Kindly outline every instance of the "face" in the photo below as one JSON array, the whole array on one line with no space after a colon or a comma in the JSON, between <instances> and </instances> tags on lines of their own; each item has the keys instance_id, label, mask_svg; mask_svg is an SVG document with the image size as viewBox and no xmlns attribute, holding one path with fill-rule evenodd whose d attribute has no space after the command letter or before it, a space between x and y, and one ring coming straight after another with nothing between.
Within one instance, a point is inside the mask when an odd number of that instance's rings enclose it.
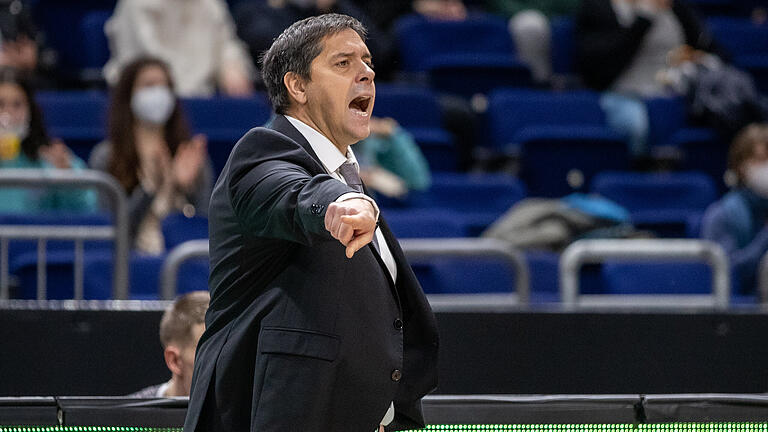
<instances>
[{"instance_id":1,"label":"face","mask_svg":"<svg viewBox=\"0 0 768 432\"><path fill-rule=\"evenodd\" d=\"M310 81L305 83L306 101L302 106L313 126L340 148L344 148L367 137L370 133L369 122L375 100L375 89L371 55L366 45L354 30L347 29L327 37L323 41L323 50L311 63Z\"/></svg>"},{"instance_id":2,"label":"face","mask_svg":"<svg viewBox=\"0 0 768 432\"><path fill-rule=\"evenodd\" d=\"M190 343L181 350L182 368L182 379L188 396L191 386L191 382L194 368L194 360L197 344L204 331L205 327L202 323L193 326L192 331L193 343Z\"/></svg>"},{"instance_id":3,"label":"face","mask_svg":"<svg viewBox=\"0 0 768 432\"><path fill-rule=\"evenodd\" d=\"M164 85L165 86L169 86L169 79L162 67L155 65L149 65L142 68L138 74L134 83L133 91L134 93L141 88Z\"/></svg>"},{"instance_id":4,"label":"face","mask_svg":"<svg viewBox=\"0 0 768 432\"><path fill-rule=\"evenodd\" d=\"M4 83L0 85L0 127L6 127L18 125L26 123L29 118L29 105L25 94L22 88L18 85L11 83Z\"/></svg>"},{"instance_id":5,"label":"face","mask_svg":"<svg viewBox=\"0 0 768 432\"><path fill-rule=\"evenodd\" d=\"M758 145L754 146L752 155L745 161L743 165L742 172L746 172L751 168L759 166L765 164L768 160L768 144L766 145Z\"/></svg>"}]
</instances>

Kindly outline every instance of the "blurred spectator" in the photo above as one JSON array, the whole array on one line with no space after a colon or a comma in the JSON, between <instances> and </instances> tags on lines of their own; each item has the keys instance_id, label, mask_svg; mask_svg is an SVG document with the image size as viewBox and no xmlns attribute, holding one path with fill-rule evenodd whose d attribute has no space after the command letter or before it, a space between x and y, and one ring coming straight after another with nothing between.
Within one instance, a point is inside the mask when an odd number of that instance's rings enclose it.
<instances>
[{"instance_id":1,"label":"blurred spectator","mask_svg":"<svg viewBox=\"0 0 768 432\"><path fill-rule=\"evenodd\" d=\"M148 55L162 59L169 64L174 80L178 86L178 95L185 96L211 96L217 86L224 93L231 96L246 96L252 93L252 81L255 76L252 61L243 43L237 38L233 22L224 0L119 0L113 15L105 25L105 30L110 42L111 57L104 69L105 77L110 84L114 84L125 65L138 57Z\"/></svg>"},{"instance_id":2,"label":"blurred spectator","mask_svg":"<svg viewBox=\"0 0 768 432\"><path fill-rule=\"evenodd\" d=\"M708 126L717 129L728 142L741 130L749 124L768 120L768 103L759 93L752 77L748 74L721 61L717 56L696 50L686 45L672 51L668 57L669 68L659 72L658 79L663 82L675 93L685 97L689 102L690 112L694 119Z\"/></svg>"},{"instance_id":3,"label":"blurred spectator","mask_svg":"<svg viewBox=\"0 0 768 432\"><path fill-rule=\"evenodd\" d=\"M234 14L238 35L248 45L252 57L258 59L271 45L273 40L286 28L295 22L308 17L328 13L337 13L352 16L359 20L366 26L368 33L367 45L371 51L376 67L376 73L379 80L389 75L393 70L392 60L393 42L392 38L380 30L374 22L370 20L363 10L357 6L350 0L273 0L266 2L242 2L235 9Z\"/></svg>"},{"instance_id":4,"label":"blurred spectator","mask_svg":"<svg viewBox=\"0 0 768 432\"><path fill-rule=\"evenodd\" d=\"M147 398L158 398L189 396L193 371L194 361L197 344L205 329L205 315L210 301L210 297L207 291L193 291L181 296L170 306L165 311L161 320L159 334L164 351L164 360L171 374L171 379L164 383L148 387L130 395L128 397Z\"/></svg>"},{"instance_id":5,"label":"blurred spectator","mask_svg":"<svg viewBox=\"0 0 768 432\"><path fill-rule=\"evenodd\" d=\"M431 182L431 178L427 162L411 135L399 126L396 121L390 118L380 118L372 117L370 121L370 129L371 133L369 137L355 145L354 150L360 165L360 176L371 189L388 197L397 198L405 196L411 190L421 191L428 189Z\"/></svg>"},{"instance_id":6,"label":"blurred spectator","mask_svg":"<svg viewBox=\"0 0 768 432\"><path fill-rule=\"evenodd\" d=\"M707 209L702 222L702 237L716 242L724 248L729 257L735 284L743 292L755 292L757 267L761 258L768 250L768 124L753 124L744 129L734 140L729 151L728 162L729 170L735 179L735 187Z\"/></svg>"},{"instance_id":7,"label":"blurred spectator","mask_svg":"<svg viewBox=\"0 0 768 432\"><path fill-rule=\"evenodd\" d=\"M207 213L212 186L212 168L206 152L207 140L203 135L191 136L182 112L167 65L157 58L141 58L127 65L113 91L109 119L109 140L98 144L91 153L89 163L92 168L109 172L120 182L129 196L129 212L130 230L136 249L143 252L158 254L163 252L164 244L160 221L171 212L178 210L188 216Z\"/></svg>"},{"instance_id":8,"label":"blurred spectator","mask_svg":"<svg viewBox=\"0 0 768 432\"><path fill-rule=\"evenodd\" d=\"M39 88L50 84L47 73L52 66L54 55L42 56L41 41L42 37L33 23L28 6L21 0L0 0L0 66L7 66L15 68L24 73L25 77L34 87Z\"/></svg>"},{"instance_id":9,"label":"blurred spectator","mask_svg":"<svg viewBox=\"0 0 768 432\"><path fill-rule=\"evenodd\" d=\"M79 170L85 168L84 162L75 156L61 140L50 139L45 128L41 111L35 101L32 89L23 77L24 73L11 68L3 67L0 71L0 168L68 169ZM95 195L90 191L71 189L64 190L56 189L36 190L32 189L1 188L0 193L0 212L32 212L46 210L69 210L73 211L92 210L95 206Z\"/></svg>"},{"instance_id":10,"label":"blurred spectator","mask_svg":"<svg viewBox=\"0 0 768 432\"><path fill-rule=\"evenodd\" d=\"M641 157L648 154L648 115L643 99L656 97L664 95L664 85L656 79L657 73L667 66L667 57L670 52L685 44L702 51L718 52L709 34L690 8L680 0L583 0L576 21L577 50L576 57L577 68L586 85L605 92L601 100L608 124L628 139L632 153Z\"/></svg>"},{"instance_id":11,"label":"blurred spectator","mask_svg":"<svg viewBox=\"0 0 768 432\"><path fill-rule=\"evenodd\" d=\"M552 73L551 42L550 17L559 16L574 16L581 0L487 0L489 11L503 15L509 19L509 29L514 41L520 58L530 66L534 80L541 83L550 81Z\"/></svg>"}]
</instances>

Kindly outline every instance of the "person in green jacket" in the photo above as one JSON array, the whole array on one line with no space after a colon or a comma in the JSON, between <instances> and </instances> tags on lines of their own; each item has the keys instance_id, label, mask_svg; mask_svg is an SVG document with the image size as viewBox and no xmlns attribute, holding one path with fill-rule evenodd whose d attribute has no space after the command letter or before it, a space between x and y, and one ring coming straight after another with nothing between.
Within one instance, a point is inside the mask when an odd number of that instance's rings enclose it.
<instances>
[{"instance_id":1,"label":"person in green jacket","mask_svg":"<svg viewBox=\"0 0 768 432\"><path fill-rule=\"evenodd\" d=\"M60 140L50 138L46 132L41 111L35 101L31 87L17 70L9 68L0 68L0 170L12 168L33 169L67 169L80 170L85 168L85 163L74 155L68 147ZM29 213L51 211L90 211L96 208L96 196L94 191L68 188L16 188L0 187L0 213Z\"/></svg>"}]
</instances>

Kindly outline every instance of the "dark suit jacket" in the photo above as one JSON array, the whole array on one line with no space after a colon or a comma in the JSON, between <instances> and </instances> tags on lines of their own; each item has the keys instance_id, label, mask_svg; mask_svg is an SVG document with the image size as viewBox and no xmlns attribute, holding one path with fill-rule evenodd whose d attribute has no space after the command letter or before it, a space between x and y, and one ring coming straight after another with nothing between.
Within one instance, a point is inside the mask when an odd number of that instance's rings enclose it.
<instances>
[{"instance_id":1,"label":"dark suit jacket","mask_svg":"<svg viewBox=\"0 0 768 432\"><path fill-rule=\"evenodd\" d=\"M211 302L206 317L207 328L198 345L185 431L335 431L369 432L377 428L391 401L395 404L396 417L391 429L420 427L423 423L420 399L436 387L437 332L434 316L399 246L382 218L379 225L397 263L398 281L393 285L383 262L371 244L361 249L350 260L345 257L345 248L324 229L324 213L328 205L352 189L328 175L306 140L283 116L278 116L270 129L254 128L237 143L215 186L209 213L211 279Z\"/></svg>"},{"instance_id":2,"label":"dark suit jacket","mask_svg":"<svg viewBox=\"0 0 768 432\"><path fill-rule=\"evenodd\" d=\"M604 90L610 87L632 61L640 48L645 36L652 26L652 22L644 17L637 17L632 25L626 28L620 24L610 0L582 0L575 22L576 44L576 67L585 84L597 90ZM683 29L687 45L726 57L715 43L711 35L690 7L680 0L673 0L673 11Z\"/></svg>"}]
</instances>

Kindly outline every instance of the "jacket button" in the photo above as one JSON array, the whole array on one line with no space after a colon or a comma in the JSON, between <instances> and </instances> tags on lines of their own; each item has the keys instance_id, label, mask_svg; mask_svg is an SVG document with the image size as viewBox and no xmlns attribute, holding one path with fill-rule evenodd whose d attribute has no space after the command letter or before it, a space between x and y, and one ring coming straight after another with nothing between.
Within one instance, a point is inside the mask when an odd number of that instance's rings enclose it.
<instances>
[{"instance_id":1,"label":"jacket button","mask_svg":"<svg viewBox=\"0 0 768 432\"><path fill-rule=\"evenodd\" d=\"M402 373L399 369L395 369L391 374L391 377L392 381L397 382L399 382L400 381L402 377Z\"/></svg>"},{"instance_id":2,"label":"jacket button","mask_svg":"<svg viewBox=\"0 0 768 432\"><path fill-rule=\"evenodd\" d=\"M315 215L319 215L322 213L324 206L319 204L312 204L310 209L311 213Z\"/></svg>"},{"instance_id":3,"label":"jacket button","mask_svg":"<svg viewBox=\"0 0 768 432\"><path fill-rule=\"evenodd\" d=\"M395 329L399 331L400 330L402 330L403 326L403 321L399 318L395 320L393 324Z\"/></svg>"}]
</instances>

